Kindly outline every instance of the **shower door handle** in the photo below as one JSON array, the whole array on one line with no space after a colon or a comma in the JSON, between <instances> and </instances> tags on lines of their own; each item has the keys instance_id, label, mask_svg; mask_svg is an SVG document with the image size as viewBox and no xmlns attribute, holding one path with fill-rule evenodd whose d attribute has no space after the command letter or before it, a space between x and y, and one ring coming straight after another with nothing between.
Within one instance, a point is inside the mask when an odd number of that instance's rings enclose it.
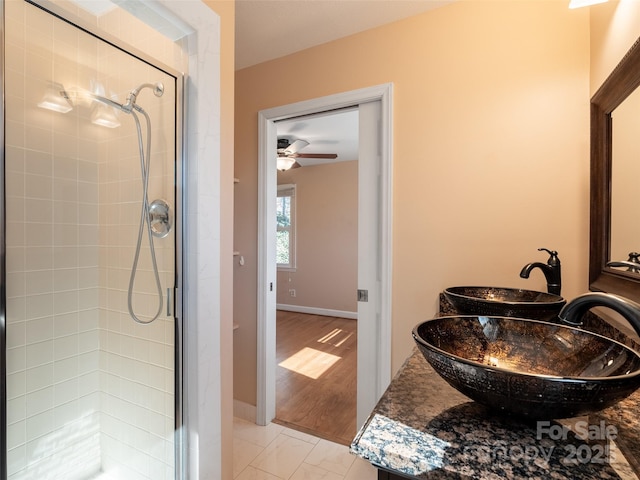
<instances>
[{"instance_id":1,"label":"shower door handle","mask_svg":"<svg viewBox=\"0 0 640 480\"><path fill-rule=\"evenodd\" d=\"M180 307L180 288L173 286L175 287L167 287L167 297L166 316L176 318L176 316Z\"/></svg>"}]
</instances>

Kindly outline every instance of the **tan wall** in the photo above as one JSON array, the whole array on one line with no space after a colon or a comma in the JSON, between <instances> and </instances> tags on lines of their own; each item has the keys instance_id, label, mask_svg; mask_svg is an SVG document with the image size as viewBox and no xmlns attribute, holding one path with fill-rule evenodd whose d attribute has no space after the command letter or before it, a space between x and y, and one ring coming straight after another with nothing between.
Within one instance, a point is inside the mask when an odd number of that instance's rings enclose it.
<instances>
[{"instance_id":1,"label":"tan wall","mask_svg":"<svg viewBox=\"0 0 640 480\"><path fill-rule=\"evenodd\" d=\"M589 100L589 10L569 10L565 2L484 2L462 1L418 16L236 72L236 175L241 177L244 185L236 190L235 245L246 253L247 265L234 280L234 307L240 328L236 333L234 362L235 398L254 405L256 396L256 336L257 112L263 109L393 81L393 242L392 369L397 370L412 349L411 327L436 313L438 295L447 285L486 284L545 289L543 275L536 271L528 281L517 276L524 263L547 258L537 247L558 249L563 266L564 296L572 297L587 290L588 238ZM284 76L283 71L299 73Z\"/></svg>"},{"instance_id":2,"label":"tan wall","mask_svg":"<svg viewBox=\"0 0 640 480\"><path fill-rule=\"evenodd\" d=\"M277 303L281 304L353 312L357 310L356 294L357 284L358 186L358 161L351 161L292 169L284 172L278 172L278 184L296 184L296 271L277 271ZM297 296L291 297L289 289L295 289Z\"/></svg>"},{"instance_id":3,"label":"tan wall","mask_svg":"<svg viewBox=\"0 0 640 480\"><path fill-rule=\"evenodd\" d=\"M615 67L622 59L629 49L640 36L640 3L635 0L612 1L591 7L591 94L595 93L600 86Z\"/></svg>"}]
</instances>

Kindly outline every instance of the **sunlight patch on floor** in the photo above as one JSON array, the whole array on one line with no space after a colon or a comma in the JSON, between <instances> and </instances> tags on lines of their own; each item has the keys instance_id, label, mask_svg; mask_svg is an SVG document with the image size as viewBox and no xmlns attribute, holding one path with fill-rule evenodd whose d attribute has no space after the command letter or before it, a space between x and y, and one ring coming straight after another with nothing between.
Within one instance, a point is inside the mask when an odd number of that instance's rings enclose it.
<instances>
[{"instance_id":1,"label":"sunlight patch on floor","mask_svg":"<svg viewBox=\"0 0 640 480\"><path fill-rule=\"evenodd\" d=\"M352 336L353 336L353 332L347 332L339 328L336 328L331 332L317 340L320 343L329 344L339 348L343 344Z\"/></svg>"},{"instance_id":2,"label":"sunlight patch on floor","mask_svg":"<svg viewBox=\"0 0 640 480\"><path fill-rule=\"evenodd\" d=\"M311 348L305 347L290 357L279 363L279 366L294 372L308 377L313 379L317 379L321 376L338 361L342 358L341 357Z\"/></svg>"}]
</instances>

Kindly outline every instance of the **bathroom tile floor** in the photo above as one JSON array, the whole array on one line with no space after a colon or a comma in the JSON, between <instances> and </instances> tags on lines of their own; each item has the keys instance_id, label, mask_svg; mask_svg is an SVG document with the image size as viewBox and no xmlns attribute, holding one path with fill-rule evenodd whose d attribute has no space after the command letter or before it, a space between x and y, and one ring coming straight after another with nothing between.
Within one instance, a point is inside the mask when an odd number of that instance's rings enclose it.
<instances>
[{"instance_id":1,"label":"bathroom tile floor","mask_svg":"<svg viewBox=\"0 0 640 480\"><path fill-rule=\"evenodd\" d=\"M377 471L367 462L349 453L348 447L302 433L274 423L264 426L260 426L238 418L234 418L234 447L233 474L235 480L373 480L377 479Z\"/></svg>"}]
</instances>

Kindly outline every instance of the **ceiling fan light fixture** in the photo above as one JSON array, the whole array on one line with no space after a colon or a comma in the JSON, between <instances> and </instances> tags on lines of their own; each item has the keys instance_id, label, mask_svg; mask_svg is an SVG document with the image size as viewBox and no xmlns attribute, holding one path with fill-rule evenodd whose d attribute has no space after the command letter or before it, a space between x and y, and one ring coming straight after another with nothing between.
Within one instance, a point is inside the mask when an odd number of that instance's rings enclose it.
<instances>
[{"instance_id":1,"label":"ceiling fan light fixture","mask_svg":"<svg viewBox=\"0 0 640 480\"><path fill-rule=\"evenodd\" d=\"M296 161L295 158L293 158L285 156L279 156L277 159L277 169L281 171L285 171L290 169Z\"/></svg>"},{"instance_id":2,"label":"ceiling fan light fixture","mask_svg":"<svg viewBox=\"0 0 640 480\"><path fill-rule=\"evenodd\" d=\"M297 139L299 140L296 140L287 147L284 151L285 155L291 155L295 153L309 145L309 142L305 140Z\"/></svg>"}]
</instances>

